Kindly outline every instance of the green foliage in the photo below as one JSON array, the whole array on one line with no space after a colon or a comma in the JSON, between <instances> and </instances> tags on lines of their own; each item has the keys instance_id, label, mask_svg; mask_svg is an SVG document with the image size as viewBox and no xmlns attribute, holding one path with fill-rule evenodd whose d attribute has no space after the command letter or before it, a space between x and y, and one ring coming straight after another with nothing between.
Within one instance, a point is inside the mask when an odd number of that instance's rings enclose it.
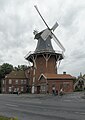
<instances>
[{"instance_id":1,"label":"green foliage","mask_svg":"<svg viewBox=\"0 0 85 120\"><path fill-rule=\"evenodd\" d=\"M18 65L18 67L14 67L14 70L26 70L28 67L25 65Z\"/></svg>"},{"instance_id":2,"label":"green foliage","mask_svg":"<svg viewBox=\"0 0 85 120\"><path fill-rule=\"evenodd\" d=\"M27 65L18 65L18 67L14 67L13 69L13 65L7 63L3 63L0 67L0 78L4 78L6 74L8 74L13 70L26 70L28 68Z\"/></svg>"},{"instance_id":3,"label":"green foliage","mask_svg":"<svg viewBox=\"0 0 85 120\"><path fill-rule=\"evenodd\" d=\"M0 68L0 78L4 78L6 74L8 74L13 70L13 66L11 64L5 63L1 65Z\"/></svg>"},{"instance_id":4,"label":"green foliage","mask_svg":"<svg viewBox=\"0 0 85 120\"><path fill-rule=\"evenodd\" d=\"M8 120L18 120L18 118L11 118Z\"/></svg>"},{"instance_id":5,"label":"green foliage","mask_svg":"<svg viewBox=\"0 0 85 120\"><path fill-rule=\"evenodd\" d=\"M0 120L19 120L16 118L10 118L2 116L0 116Z\"/></svg>"}]
</instances>

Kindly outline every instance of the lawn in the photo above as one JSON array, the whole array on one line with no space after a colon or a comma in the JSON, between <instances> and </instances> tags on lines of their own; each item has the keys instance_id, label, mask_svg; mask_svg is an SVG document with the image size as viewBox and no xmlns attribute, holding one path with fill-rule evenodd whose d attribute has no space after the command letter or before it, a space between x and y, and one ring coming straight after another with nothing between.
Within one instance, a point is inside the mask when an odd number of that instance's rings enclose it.
<instances>
[{"instance_id":1,"label":"lawn","mask_svg":"<svg viewBox=\"0 0 85 120\"><path fill-rule=\"evenodd\" d=\"M16 118L11 118L0 116L0 120L19 120Z\"/></svg>"}]
</instances>

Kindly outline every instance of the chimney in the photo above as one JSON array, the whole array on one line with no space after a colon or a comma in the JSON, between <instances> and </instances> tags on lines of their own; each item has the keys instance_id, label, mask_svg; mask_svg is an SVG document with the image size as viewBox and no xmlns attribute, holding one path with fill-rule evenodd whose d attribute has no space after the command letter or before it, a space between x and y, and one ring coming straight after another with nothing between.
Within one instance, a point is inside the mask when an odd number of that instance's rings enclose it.
<instances>
[{"instance_id":1,"label":"chimney","mask_svg":"<svg viewBox=\"0 0 85 120\"><path fill-rule=\"evenodd\" d=\"M66 75L66 72L64 70L63 74Z\"/></svg>"}]
</instances>

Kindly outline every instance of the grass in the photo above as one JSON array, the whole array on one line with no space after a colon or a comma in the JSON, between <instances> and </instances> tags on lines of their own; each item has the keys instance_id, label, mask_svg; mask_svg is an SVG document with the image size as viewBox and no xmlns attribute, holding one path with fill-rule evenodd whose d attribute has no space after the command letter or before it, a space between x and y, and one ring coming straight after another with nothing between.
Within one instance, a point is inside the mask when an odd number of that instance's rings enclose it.
<instances>
[{"instance_id":1,"label":"grass","mask_svg":"<svg viewBox=\"0 0 85 120\"><path fill-rule=\"evenodd\" d=\"M10 118L2 116L0 116L0 120L19 120L16 118Z\"/></svg>"}]
</instances>

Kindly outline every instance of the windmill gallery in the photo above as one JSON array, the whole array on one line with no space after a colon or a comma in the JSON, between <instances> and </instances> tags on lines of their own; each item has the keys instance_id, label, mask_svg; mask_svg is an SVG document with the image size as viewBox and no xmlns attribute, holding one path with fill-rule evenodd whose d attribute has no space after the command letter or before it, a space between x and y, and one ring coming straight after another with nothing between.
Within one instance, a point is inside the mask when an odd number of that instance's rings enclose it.
<instances>
[{"instance_id":1,"label":"windmill gallery","mask_svg":"<svg viewBox=\"0 0 85 120\"><path fill-rule=\"evenodd\" d=\"M33 65L28 68L27 72L26 72L29 79L29 85L31 93L52 93L52 89L55 88L55 90L60 91L60 89L63 89L64 92L72 92L73 90L73 80L76 78L70 75L71 74L66 74L66 72L65 72L62 74L58 74L57 69L58 64L63 58L64 60L64 54L65 48L63 46L54 34L53 31L58 27L58 23L56 22L54 26L50 29L49 27L42 16L37 7L38 6L34 6L39 14L41 18L45 24L47 28L47 29L44 30L40 32L34 31L35 39L39 40L38 41L37 46L34 52L29 52L25 57L26 61L27 59L30 64L30 61ZM52 46L51 41L52 37L53 39L61 49L63 51L57 52L55 51Z\"/></svg>"}]
</instances>

